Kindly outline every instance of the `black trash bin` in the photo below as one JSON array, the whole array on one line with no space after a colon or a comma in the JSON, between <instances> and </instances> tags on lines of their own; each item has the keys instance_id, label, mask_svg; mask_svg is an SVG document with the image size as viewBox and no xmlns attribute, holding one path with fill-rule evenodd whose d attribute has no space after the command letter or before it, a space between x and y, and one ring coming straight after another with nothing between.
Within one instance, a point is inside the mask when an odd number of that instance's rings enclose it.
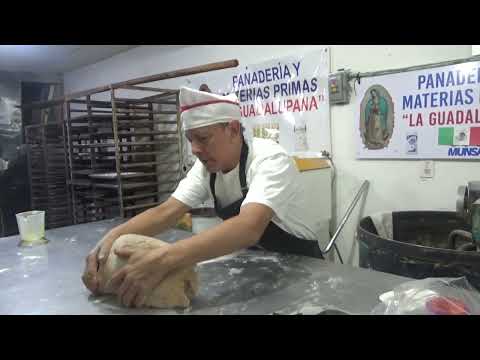
<instances>
[{"instance_id":1,"label":"black trash bin","mask_svg":"<svg viewBox=\"0 0 480 360\"><path fill-rule=\"evenodd\" d=\"M453 212L439 211L403 211L399 212L386 213L384 218L390 221L391 238L379 233L373 219L373 215L363 218L360 222L357 229L359 245L359 266L416 279L421 279L429 277L458 277L465 276L473 286L480 290L480 252L472 251L462 251L450 249L448 243L448 236L452 230L471 230L468 225Z\"/></svg>"}]
</instances>

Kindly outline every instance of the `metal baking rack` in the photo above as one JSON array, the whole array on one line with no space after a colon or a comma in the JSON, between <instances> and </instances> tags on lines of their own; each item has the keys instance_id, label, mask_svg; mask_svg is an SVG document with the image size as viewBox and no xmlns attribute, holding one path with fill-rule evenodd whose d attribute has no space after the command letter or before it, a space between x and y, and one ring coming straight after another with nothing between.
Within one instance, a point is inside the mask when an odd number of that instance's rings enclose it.
<instances>
[{"instance_id":1,"label":"metal baking rack","mask_svg":"<svg viewBox=\"0 0 480 360\"><path fill-rule=\"evenodd\" d=\"M31 209L46 211L45 218L45 226L47 229L70 225L72 224L72 210L70 201L69 190L66 182L67 176L67 161L64 137L64 127L60 124L53 123L51 124L44 124L30 125L25 127L25 142L27 146L27 165L29 174Z\"/></svg>"},{"instance_id":2,"label":"metal baking rack","mask_svg":"<svg viewBox=\"0 0 480 360\"><path fill-rule=\"evenodd\" d=\"M228 60L134 79L67 95L61 98L45 102L23 105L22 108L44 108L63 104L65 111L65 135L64 145L68 161L66 168L68 189L74 224L101 220L120 216L126 218L131 217L149 208L159 205L169 197L185 174L184 149L183 137L181 133L179 105L179 90L157 87L157 81L239 66L237 60Z\"/></svg>"}]
</instances>

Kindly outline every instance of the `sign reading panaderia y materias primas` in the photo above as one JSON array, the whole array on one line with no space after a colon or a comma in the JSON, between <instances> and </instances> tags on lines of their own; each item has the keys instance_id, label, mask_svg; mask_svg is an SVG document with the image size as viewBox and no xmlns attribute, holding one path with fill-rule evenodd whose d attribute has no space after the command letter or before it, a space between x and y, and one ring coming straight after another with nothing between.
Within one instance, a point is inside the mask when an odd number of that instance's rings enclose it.
<instances>
[{"instance_id":1,"label":"sign reading panaderia y materias primas","mask_svg":"<svg viewBox=\"0 0 480 360\"><path fill-rule=\"evenodd\" d=\"M357 158L460 159L480 159L480 62L468 62L460 64L361 79L361 85L358 92L355 135L358 141Z\"/></svg>"},{"instance_id":2,"label":"sign reading panaderia y materias primas","mask_svg":"<svg viewBox=\"0 0 480 360\"><path fill-rule=\"evenodd\" d=\"M224 94L235 93L239 99L242 117L242 122L247 137L258 137L274 139L291 154L301 157L318 157L323 150L331 151L329 114L329 103L327 85L329 70L329 48L322 48L317 50L257 63L242 63L236 68L224 70L198 75L189 79L186 85L198 89L202 84L206 84L212 92Z\"/></svg>"}]
</instances>

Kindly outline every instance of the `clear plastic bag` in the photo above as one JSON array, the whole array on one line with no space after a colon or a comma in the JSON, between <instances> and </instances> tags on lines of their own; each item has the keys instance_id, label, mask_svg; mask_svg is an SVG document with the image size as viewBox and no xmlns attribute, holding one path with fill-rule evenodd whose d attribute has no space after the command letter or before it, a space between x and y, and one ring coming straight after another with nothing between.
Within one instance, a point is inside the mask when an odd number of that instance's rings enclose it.
<instances>
[{"instance_id":1,"label":"clear plastic bag","mask_svg":"<svg viewBox=\"0 0 480 360\"><path fill-rule=\"evenodd\" d=\"M380 295L381 302L372 310L371 314L376 315L480 315L480 293L474 288L470 284L464 276L459 278L428 278L420 280L415 280L406 282L396 287L391 291Z\"/></svg>"}]
</instances>

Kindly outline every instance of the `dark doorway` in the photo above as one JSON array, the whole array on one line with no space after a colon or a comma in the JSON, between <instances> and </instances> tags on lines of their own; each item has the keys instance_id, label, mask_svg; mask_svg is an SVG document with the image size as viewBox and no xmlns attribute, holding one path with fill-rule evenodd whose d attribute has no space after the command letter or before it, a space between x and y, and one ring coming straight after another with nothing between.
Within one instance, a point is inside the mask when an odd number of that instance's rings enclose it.
<instances>
[{"instance_id":1,"label":"dark doorway","mask_svg":"<svg viewBox=\"0 0 480 360\"><path fill-rule=\"evenodd\" d=\"M21 124L15 128L6 126L0 130L0 158L4 159L7 168L0 169L0 237L8 236L18 234L18 229L15 214L24 211L30 210L30 189L27 164L27 156L24 138L24 127L30 125L40 123L40 117L33 112L28 110L21 113ZM30 103L34 101L43 101L47 100L50 92L51 83L29 82L21 82L15 86L20 87L20 100L21 104Z\"/></svg>"}]
</instances>

